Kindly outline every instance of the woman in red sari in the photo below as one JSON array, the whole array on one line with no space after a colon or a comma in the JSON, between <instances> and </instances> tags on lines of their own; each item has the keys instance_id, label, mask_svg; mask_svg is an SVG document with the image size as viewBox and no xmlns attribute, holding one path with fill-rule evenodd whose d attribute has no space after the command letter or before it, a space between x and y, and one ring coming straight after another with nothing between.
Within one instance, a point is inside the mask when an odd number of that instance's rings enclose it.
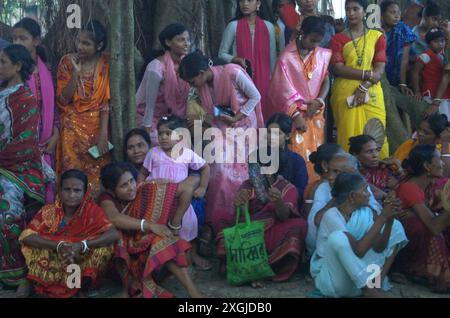
<instances>
[{"instance_id":1,"label":"woman in red sari","mask_svg":"<svg viewBox=\"0 0 450 318\"><path fill-rule=\"evenodd\" d=\"M27 278L34 283L36 293L41 296L56 298L69 298L75 296L81 288L69 288L68 284L72 272L67 270L67 265L76 264L81 268L81 287L86 288L96 284L100 275L106 268L113 254L113 245L119 238L119 234L108 220L104 212L93 200L88 191L88 180L86 175L78 170L69 170L61 175L60 192L60 199L54 204L45 206L35 217L30 224L22 233L19 239L23 245L22 252L25 257L29 270Z\"/></svg>"},{"instance_id":2,"label":"woman in red sari","mask_svg":"<svg viewBox=\"0 0 450 318\"><path fill-rule=\"evenodd\" d=\"M45 187L45 195L46 203L54 203L55 199L55 179L53 171L55 168L55 157L54 155L59 137L59 118L55 106L55 92L52 75L49 68L46 64L47 58L45 50L41 45L41 27L36 21L30 18L24 18L14 25L12 32L14 44L20 44L27 48L36 64L36 67L31 77L27 82L27 84L37 101L40 112L39 139L40 146L45 167L43 170L46 184Z\"/></svg>"},{"instance_id":3,"label":"woman in red sari","mask_svg":"<svg viewBox=\"0 0 450 318\"><path fill-rule=\"evenodd\" d=\"M10 45L0 52L0 105L0 260L0 286L18 287L15 297L23 297L28 294L29 286L26 280L26 269L25 262L21 253L18 238L27 223L39 209L44 202L44 183L39 146L39 110L31 91L25 84L32 73L35 64L26 48L20 45Z\"/></svg>"},{"instance_id":4,"label":"woman in red sari","mask_svg":"<svg viewBox=\"0 0 450 318\"><path fill-rule=\"evenodd\" d=\"M107 191L101 194L99 200L108 217L115 226L122 231L122 238L116 248L115 256L117 269L123 281L124 288L123 297L138 296L145 298L167 298L174 297L171 293L158 286L155 280L157 274L164 268L173 274L184 285L190 297L197 298L204 297L196 288L187 269L188 263L186 253L191 247L189 243L174 235L167 226L169 219L174 211L179 193L183 191L183 182L179 185L165 182L157 182L145 183L137 189L136 178L137 172L130 163L119 163L105 166L102 170L101 175L102 182Z\"/></svg>"},{"instance_id":5,"label":"woman in red sari","mask_svg":"<svg viewBox=\"0 0 450 318\"><path fill-rule=\"evenodd\" d=\"M399 181L405 176L399 160L392 158L388 158L384 160L380 160L379 153L379 147L373 137L368 135L360 135L350 138L349 144L350 148L349 152L357 158L361 165L361 172L370 186L375 196L378 200L382 200L390 190L394 190L398 184Z\"/></svg>"},{"instance_id":6,"label":"woman in red sari","mask_svg":"<svg viewBox=\"0 0 450 318\"><path fill-rule=\"evenodd\" d=\"M400 271L410 276L425 279L432 290L436 292L450 292L450 211L446 211L439 202L439 194L446 183L446 178L443 179L443 166L440 153L434 145L419 145L411 151L409 157L405 163L410 175L410 179L399 186L398 195L407 211L407 215L401 220L410 243L399 253L397 265Z\"/></svg>"},{"instance_id":7,"label":"woman in red sari","mask_svg":"<svg viewBox=\"0 0 450 318\"><path fill-rule=\"evenodd\" d=\"M304 243L307 231L307 224L305 220L301 218L297 208L298 198L298 193L296 187L288 182L281 176L283 167L287 167L287 153L281 151L279 167L278 171L271 175L266 176L271 187L263 190L266 194L268 200L264 204L262 197L256 194L257 192L253 186L256 182L248 180L243 183L234 201L236 207L249 203L249 208L252 220L262 220L265 224L265 231L264 236L269 258L269 263L276 275L271 279L276 282L286 281L293 275L302 259L304 248ZM217 235L217 256L224 262L226 256L225 251L223 230ZM252 287L261 287L260 282L253 282ZM230 223L223 228L234 226L236 223ZM260 166L266 165L259 162Z\"/></svg>"}]
</instances>

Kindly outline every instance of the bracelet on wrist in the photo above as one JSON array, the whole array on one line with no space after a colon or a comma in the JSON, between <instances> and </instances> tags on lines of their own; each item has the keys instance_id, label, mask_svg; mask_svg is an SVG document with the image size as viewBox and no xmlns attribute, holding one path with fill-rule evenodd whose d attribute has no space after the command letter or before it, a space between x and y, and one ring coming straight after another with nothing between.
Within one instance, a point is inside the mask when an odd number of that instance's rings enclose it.
<instances>
[{"instance_id":1,"label":"bracelet on wrist","mask_svg":"<svg viewBox=\"0 0 450 318\"><path fill-rule=\"evenodd\" d=\"M168 227L172 230L180 230L182 227L181 223L179 226L177 226L173 225L171 221L168 222Z\"/></svg>"},{"instance_id":2,"label":"bracelet on wrist","mask_svg":"<svg viewBox=\"0 0 450 318\"><path fill-rule=\"evenodd\" d=\"M81 240L82 246L82 252L83 254L90 250L87 243L87 240L83 240L82 242Z\"/></svg>"},{"instance_id":3,"label":"bracelet on wrist","mask_svg":"<svg viewBox=\"0 0 450 318\"><path fill-rule=\"evenodd\" d=\"M325 101L321 98L320 97L315 99L320 103L322 107L325 107L326 105Z\"/></svg>"},{"instance_id":4,"label":"bracelet on wrist","mask_svg":"<svg viewBox=\"0 0 450 318\"><path fill-rule=\"evenodd\" d=\"M143 219L142 218L140 225L141 232L145 233L145 227L144 229L145 221L147 220Z\"/></svg>"},{"instance_id":5,"label":"bracelet on wrist","mask_svg":"<svg viewBox=\"0 0 450 318\"><path fill-rule=\"evenodd\" d=\"M56 247L56 252L59 253L59 247L66 242L62 241L59 241Z\"/></svg>"}]
</instances>

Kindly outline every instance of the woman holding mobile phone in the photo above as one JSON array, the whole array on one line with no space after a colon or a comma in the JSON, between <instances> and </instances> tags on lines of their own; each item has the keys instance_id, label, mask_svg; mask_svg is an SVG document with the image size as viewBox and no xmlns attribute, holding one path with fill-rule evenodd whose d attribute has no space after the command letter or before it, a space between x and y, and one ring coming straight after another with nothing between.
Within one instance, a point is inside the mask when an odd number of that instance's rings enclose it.
<instances>
[{"instance_id":1,"label":"woman holding mobile phone","mask_svg":"<svg viewBox=\"0 0 450 318\"><path fill-rule=\"evenodd\" d=\"M109 85L109 56L103 53L107 45L107 34L105 28L97 21L90 21L81 31L77 39L77 52L63 57L58 68L57 81L57 102L61 112L61 136L57 154L57 173L71 169L80 169L88 175L89 182L94 198L99 194L99 185L100 169L111 161L108 145L108 129L110 92ZM98 148L99 158L95 160L89 153L89 149L95 146Z\"/></svg>"}]
</instances>

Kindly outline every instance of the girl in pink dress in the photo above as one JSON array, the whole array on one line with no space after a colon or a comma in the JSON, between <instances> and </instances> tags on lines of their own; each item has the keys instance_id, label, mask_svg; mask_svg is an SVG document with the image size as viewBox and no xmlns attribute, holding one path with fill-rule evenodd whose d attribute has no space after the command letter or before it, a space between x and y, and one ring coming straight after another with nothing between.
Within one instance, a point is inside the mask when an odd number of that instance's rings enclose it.
<instances>
[{"instance_id":1,"label":"girl in pink dress","mask_svg":"<svg viewBox=\"0 0 450 318\"><path fill-rule=\"evenodd\" d=\"M179 117L175 116L166 117L162 117L157 126L159 142L160 146L156 146L149 151L140 172L138 182L157 180L167 180L174 183L180 183L188 178L189 170L199 171L200 175L200 186L195 189L191 193L181 196L179 200L187 200L191 202L193 197L198 198L204 198L209 181L210 171L209 165L203 159L190 149L180 145L181 138L173 138L176 130L182 130L185 126L185 121ZM169 228L183 239L190 242L197 238L198 232L198 219L191 204L185 212L177 213L172 217L168 224ZM192 254L194 264L202 263L201 269L211 269L198 255L194 246Z\"/></svg>"}]
</instances>

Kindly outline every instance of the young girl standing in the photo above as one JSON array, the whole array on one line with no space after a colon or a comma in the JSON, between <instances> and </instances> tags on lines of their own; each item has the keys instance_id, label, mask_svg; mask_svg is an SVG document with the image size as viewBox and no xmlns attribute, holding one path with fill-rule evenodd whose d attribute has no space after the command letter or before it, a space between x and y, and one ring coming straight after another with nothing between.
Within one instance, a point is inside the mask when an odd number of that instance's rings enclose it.
<instances>
[{"instance_id":1,"label":"young girl standing","mask_svg":"<svg viewBox=\"0 0 450 318\"><path fill-rule=\"evenodd\" d=\"M413 87L415 95L419 99L426 96L433 98L435 98L444 72L444 63L445 59L442 53L445 46L445 32L439 28L431 28L426 35L426 40L428 47L428 49L417 57L412 74ZM444 96L444 98L448 98L448 89L447 92Z\"/></svg>"},{"instance_id":2,"label":"young girl standing","mask_svg":"<svg viewBox=\"0 0 450 318\"><path fill-rule=\"evenodd\" d=\"M250 62L253 75L253 80L261 95L261 102L264 107L264 105L270 82L271 72L276 64L276 43L274 27L272 23L257 16L261 5L261 0L238 0L238 6L235 20L230 22L224 32L219 52L219 57L229 63L235 63L247 69L246 61Z\"/></svg>"},{"instance_id":3,"label":"young girl standing","mask_svg":"<svg viewBox=\"0 0 450 318\"><path fill-rule=\"evenodd\" d=\"M210 169L208 164L194 152L188 148L184 147L181 148L181 153L174 151L182 139L174 139L172 134L176 134L175 130L185 128L185 124L184 120L176 116L162 117L157 126L159 142L160 146L152 148L147 155L139 175L138 182L162 179L175 183L179 183L188 178L189 169L200 172L200 186L191 193L181 196L180 200L192 201L192 197L201 198L205 196L210 174ZM193 208L191 206L186 210L178 209L168 224L169 228L186 241L192 241L198 236L198 222L197 217ZM206 270L212 268L210 264L196 253L196 249L194 246L192 254L193 261L199 269ZM183 206L180 202L179 206Z\"/></svg>"}]
</instances>

